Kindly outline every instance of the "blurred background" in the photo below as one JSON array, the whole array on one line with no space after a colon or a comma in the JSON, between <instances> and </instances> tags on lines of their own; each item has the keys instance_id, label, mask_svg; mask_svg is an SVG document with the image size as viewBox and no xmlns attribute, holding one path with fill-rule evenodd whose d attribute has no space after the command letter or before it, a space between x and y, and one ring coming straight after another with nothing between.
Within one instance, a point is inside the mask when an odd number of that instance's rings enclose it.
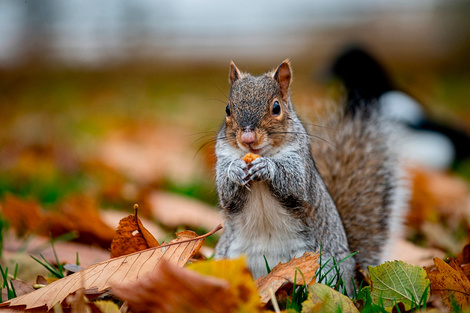
<instances>
[{"instance_id":1,"label":"blurred background","mask_svg":"<svg viewBox=\"0 0 470 313\"><path fill-rule=\"evenodd\" d=\"M172 223L164 219L179 206L192 207L186 202L180 203L175 195L184 195L184 200L198 199L197 203L212 209L216 204L213 171L213 139L223 119L229 87L227 80L230 60L234 60L240 69L259 74L278 65L286 58L290 58L294 71L292 100L301 114L318 103L338 98L338 90L328 70L338 54L351 44L362 46L380 61L394 83L422 103L424 110L435 119L467 131L470 118L470 2L454 0L354 0L236 1L180 0L176 1L130 0L62 0L0 0L0 197L4 209L35 206L41 216L58 212L75 221L77 215L85 215L84 206L92 210L115 209L131 212L133 203L141 204L142 216L151 219L163 229L160 236L180 226L210 228L212 224L182 218ZM81 241L108 247L113 230L99 237L84 226L73 225L59 229L58 222L14 222L15 216L1 222L28 232L59 235L81 228ZM441 214L432 213L436 206L449 202L448 198L433 200L433 188L444 189L433 185L424 188L414 205L419 210L411 223L417 228L427 221L442 222ZM448 251L450 246L465 241L468 223L460 218L453 224L445 221L445 227L458 230L448 242L434 245ZM468 183L458 178L458 188L451 184L452 199L468 209ZM470 177L470 163L464 160L438 172L461 177ZM422 228L407 235L418 244L429 239ZM422 186L437 180L424 175ZM84 240L86 231L93 235Z\"/></svg>"}]
</instances>

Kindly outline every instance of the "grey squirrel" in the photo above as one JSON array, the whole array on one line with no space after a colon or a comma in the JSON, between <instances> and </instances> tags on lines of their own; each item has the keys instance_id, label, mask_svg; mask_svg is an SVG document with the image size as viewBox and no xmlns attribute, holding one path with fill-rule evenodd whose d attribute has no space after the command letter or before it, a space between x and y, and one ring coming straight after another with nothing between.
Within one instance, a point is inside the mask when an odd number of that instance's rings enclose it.
<instances>
[{"instance_id":1,"label":"grey squirrel","mask_svg":"<svg viewBox=\"0 0 470 313\"><path fill-rule=\"evenodd\" d=\"M289 89L292 78L291 63L286 59L275 70L256 77L239 71L233 62L230 66L229 79L231 88L224 122L217 137L216 148L216 183L220 206L225 216L225 230L216 247L215 258L233 258L246 254L249 267L255 279L267 273L265 258L272 269L278 262L286 262L295 256L299 257L306 251L318 251L322 245L323 261L333 258L337 262L345 259L340 266L347 289L351 290L351 279L355 274L356 264L366 270L368 265L378 265L383 259L395 231L400 226L400 216L406 201L406 187L402 182L398 163L390 143L390 130L374 112L374 104L362 106L352 114L347 107L323 121L324 127L307 130L299 119L290 100ZM248 164L241 158L249 152L261 156ZM311 135L325 139L312 142ZM355 256L347 258L351 253L358 251ZM333 266L331 259L326 268Z\"/></svg>"}]
</instances>

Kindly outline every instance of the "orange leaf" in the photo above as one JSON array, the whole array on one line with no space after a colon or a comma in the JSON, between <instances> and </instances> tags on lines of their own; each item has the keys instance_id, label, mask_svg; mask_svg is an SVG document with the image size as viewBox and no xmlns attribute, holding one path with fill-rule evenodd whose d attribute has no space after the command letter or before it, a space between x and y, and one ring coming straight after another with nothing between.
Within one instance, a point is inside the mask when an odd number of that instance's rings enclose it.
<instances>
[{"instance_id":1,"label":"orange leaf","mask_svg":"<svg viewBox=\"0 0 470 313\"><path fill-rule=\"evenodd\" d=\"M157 268L157 270L144 278L130 284L115 286L112 287L113 292L121 299L128 302L131 311L136 313L147 312L160 312L164 313L177 312L211 312L218 313L233 312L239 307L235 302L235 297L230 288L229 282L219 278L202 275L190 270L179 268L167 262L160 262Z\"/></svg>"},{"instance_id":2,"label":"orange leaf","mask_svg":"<svg viewBox=\"0 0 470 313\"><path fill-rule=\"evenodd\" d=\"M54 237L62 235L73 231L78 232L79 237L75 240L82 243L95 245L97 244L103 248L108 249L111 242L114 236L115 231L101 220L97 204L95 200L84 196L75 196L65 200L59 207L58 211L48 213L42 224L43 234L48 236L50 233Z\"/></svg>"},{"instance_id":3,"label":"orange leaf","mask_svg":"<svg viewBox=\"0 0 470 313\"><path fill-rule=\"evenodd\" d=\"M315 278L315 273L319 266L318 261L320 253L315 254L312 252L306 252L301 257L292 259L285 263L280 263L273 268L270 273L257 279L255 283L257 287L263 303L267 303L270 298L269 290L271 289L275 292L288 281L293 284L296 279L296 285L310 284L313 278ZM296 269L297 271L297 277L296 274Z\"/></svg>"},{"instance_id":4,"label":"orange leaf","mask_svg":"<svg viewBox=\"0 0 470 313\"><path fill-rule=\"evenodd\" d=\"M160 261L164 259L175 265L182 267L198 250L202 245L203 240L223 227L220 225L212 231L202 236L198 236L193 232L191 239L188 232L183 232L184 239L178 238L167 244L153 248L108 260L91 266L86 269L61 279L31 293L16 298L4 303L0 304L0 313L3 306L26 306L26 309L35 308L46 306L49 310L56 304L61 302L70 294L75 292L81 288L89 289L95 286L99 292L108 288L112 285L115 286L133 282L145 276L154 271Z\"/></svg>"},{"instance_id":5,"label":"orange leaf","mask_svg":"<svg viewBox=\"0 0 470 313\"><path fill-rule=\"evenodd\" d=\"M4 200L4 204L2 207L2 214L16 230L19 235L21 236L28 232L36 231L42 220L42 217L39 205L37 202L31 201L27 201L19 199L13 196L14 195L7 194Z\"/></svg>"},{"instance_id":6,"label":"orange leaf","mask_svg":"<svg viewBox=\"0 0 470 313\"><path fill-rule=\"evenodd\" d=\"M143 225L137 215L139 208L137 204L134 207L135 213L128 216L120 220L118 228L111 244L111 258L129 254L135 252L159 246L158 242L152 235Z\"/></svg>"},{"instance_id":7,"label":"orange leaf","mask_svg":"<svg viewBox=\"0 0 470 313\"><path fill-rule=\"evenodd\" d=\"M429 278L431 282L431 293L440 295L443 301L447 306L451 307L453 298L460 306L470 303L470 281L465 275L460 266L454 259L449 264L438 258L433 258L436 268L432 270L426 269Z\"/></svg>"}]
</instances>

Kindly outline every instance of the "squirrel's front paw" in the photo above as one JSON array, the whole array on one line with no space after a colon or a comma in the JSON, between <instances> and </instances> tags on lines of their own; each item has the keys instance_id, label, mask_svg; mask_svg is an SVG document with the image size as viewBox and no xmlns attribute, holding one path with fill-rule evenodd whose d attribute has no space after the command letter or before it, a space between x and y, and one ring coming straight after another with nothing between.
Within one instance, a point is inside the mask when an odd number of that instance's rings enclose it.
<instances>
[{"instance_id":1,"label":"squirrel's front paw","mask_svg":"<svg viewBox=\"0 0 470 313\"><path fill-rule=\"evenodd\" d=\"M248 171L248 167L246 163L241 159L236 159L230 163L227 169L227 175L230 180L237 184L241 186L245 185L245 183L244 179Z\"/></svg>"},{"instance_id":2,"label":"squirrel's front paw","mask_svg":"<svg viewBox=\"0 0 470 313\"><path fill-rule=\"evenodd\" d=\"M273 161L269 159L264 157L260 157L250 163L250 168L244 179L245 185L253 181L273 180L272 179L275 168L275 165Z\"/></svg>"}]
</instances>

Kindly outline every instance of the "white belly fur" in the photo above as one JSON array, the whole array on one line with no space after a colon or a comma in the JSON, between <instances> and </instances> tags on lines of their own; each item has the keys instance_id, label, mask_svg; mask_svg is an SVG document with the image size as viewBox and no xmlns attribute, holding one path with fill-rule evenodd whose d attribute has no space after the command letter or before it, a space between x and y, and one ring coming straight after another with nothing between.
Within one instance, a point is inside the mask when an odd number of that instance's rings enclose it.
<instances>
[{"instance_id":1,"label":"white belly fur","mask_svg":"<svg viewBox=\"0 0 470 313\"><path fill-rule=\"evenodd\" d=\"M270 193L268 187L265 182L256 182L250 187L251 191L246 206L243 211L234 220L235 227L238 231L235 238L229 248L227 257L234 258L243 255L247 256L248 265L252 273L255 278L267 274L266 264L263 256L265 256L271 269L280 262L286 262L295 256L300 257L306 250L305 244L299 237L299 232L301 229L301 222L291 217L275 198Z\"/></svg>"}]
</instances>

